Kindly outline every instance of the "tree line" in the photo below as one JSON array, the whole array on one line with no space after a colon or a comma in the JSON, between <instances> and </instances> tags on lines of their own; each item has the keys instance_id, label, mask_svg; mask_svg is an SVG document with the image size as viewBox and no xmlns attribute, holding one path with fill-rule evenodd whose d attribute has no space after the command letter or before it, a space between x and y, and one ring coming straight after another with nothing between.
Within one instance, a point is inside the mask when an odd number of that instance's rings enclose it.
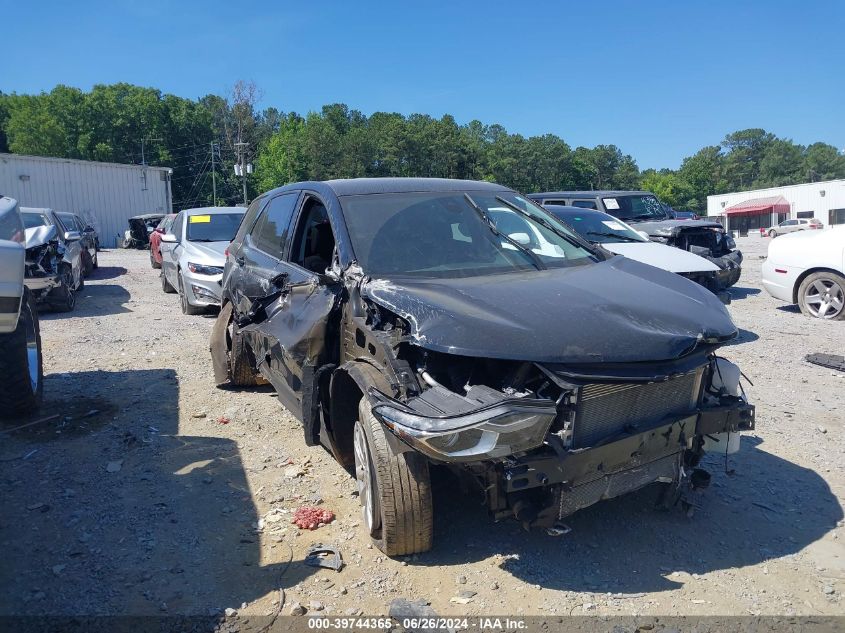
<instances>
[{"instance_id":1,"label":"tree line","mask_svg":"<svg viewBox=\"0 0 845 633\"><path fill-rule=\"evenodd\" d=\"M527 137L509 132L502 126L474 120L460 125L450 114L437 118L426 115L377 112L368 116L343 104L332 104L304 115L272 108L257 109L262 94L252 82L237 82L228 95L209 95L193 100L130 84L95 85L89 92L63 85L38 95L0 93L0 151L101 161L172 166L172 186L175 209L212 204L212 182L216 180L218 204L242 203L241 182L232 169L242 150L254 168L248 178L249 196L292 181L373 176L407 176L461 178L494 181L523 192L581 189L648 189L675 208L703 211L708 194L845 177L845 159L833 145L819 142L804 146L757 128L738 131L684 159L679 169L640 170L635 160L613 144L573 148L554 134Z\"/></svg>"}]
</instances>

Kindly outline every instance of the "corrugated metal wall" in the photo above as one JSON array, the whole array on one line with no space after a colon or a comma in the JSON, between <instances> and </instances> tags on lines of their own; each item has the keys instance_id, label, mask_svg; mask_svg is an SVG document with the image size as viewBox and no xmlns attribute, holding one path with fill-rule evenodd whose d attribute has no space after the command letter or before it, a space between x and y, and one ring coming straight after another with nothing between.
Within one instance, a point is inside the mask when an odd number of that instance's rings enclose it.
<instances>
[{"instance_id":1,"label":"corrugated metal wall","mask_svg":"<svg viewBox=\"0 0 845 633\"><path fill-rule=\"evenodd\" d=\"M724 214L724 208L752 199L781 195L791 204L790 220L798 217L798 213L811 213L824 224L836 223L841 214L831 214L831 210L845 209L845 180L831 180L818 182L707 196L707 210L709 216L719 216Z\"/></svg>"},{"instance_id":2,"label":"corrugated metal wall","mask_svg":"<svg viewBox=\"0 0 845 633\"><path fill-rule=\"evenodd\" d=\"M122 237L129 217L146 213L170 213L172 201L168 168L108 163L8 154L0 154L0 193L17 199L21 206L50 208L77 213L94 226L99 233L101 246L116 247L118 235Z\"/></svg>"}]
</instances>

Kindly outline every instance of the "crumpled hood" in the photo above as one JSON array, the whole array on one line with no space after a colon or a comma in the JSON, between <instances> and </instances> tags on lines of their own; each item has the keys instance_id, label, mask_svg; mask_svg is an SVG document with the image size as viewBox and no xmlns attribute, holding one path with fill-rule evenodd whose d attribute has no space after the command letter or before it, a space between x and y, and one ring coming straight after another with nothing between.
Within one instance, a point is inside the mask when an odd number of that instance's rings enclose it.
<instances>
[{"instance_id":1,"label":"crumpled hood","mask_svg":"<svg viewBox=\"0 0 845 633\"><path fill-rule=\"evenodd\" d=\"M28 249L42 245L57 239L57 228L54 224L47 226L41 226L25 229L25 248Z\"/></svg>"},{"instance_id":2,"label":"crumpled hood","mask_svg":"<svg viewBox=\"0 0 845 633\"><path fill-rule=\"evenodd\" d=\"M707 289L679 276L620 256L601 263L570 268L456 279L396 280L373 280L363 285L361 294L409 321L414 342L425 349L470 356L544 362L587 363L657 361L675 359L690 351L698 342L707 339L726 340L736 335L736 328L722 303Z\"/></svg>"},{"instance_id":3,"label":"crumpled hood","mask_svg":"<svg viewBox=\"0 0 845 633\"><path fill-rule=\"evenodd\" d=\"M223 267L225 263L225 250L229 244L229 241L211 242L195 242L185 241L185 252L191 259L197 263Z\"/></svg>"},{"instance_id":4,"label":"crumpled hood","mask_svg":"<svg viewBox=\"0 0 845 633\"><path fill-rule=\"evenodd\" d=\"M722 225L717 222L705 220L686 220L670 219L655 221L640 221L627 219L624 221L633 226L636 230L645 232L650 235L660 235L669 230L676 232L680 229L701 228L716 228L723 229Z\"/></svg>"}]
</instances>

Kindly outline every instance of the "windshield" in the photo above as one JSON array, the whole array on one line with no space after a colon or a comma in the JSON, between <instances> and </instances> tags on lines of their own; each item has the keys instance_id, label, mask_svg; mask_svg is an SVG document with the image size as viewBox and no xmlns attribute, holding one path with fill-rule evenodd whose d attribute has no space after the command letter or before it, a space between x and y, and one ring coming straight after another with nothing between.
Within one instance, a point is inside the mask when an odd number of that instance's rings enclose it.
<instances>
[{"instance_id":1,"label":"windshield","mask_svg":"<svg viewBox=\"0 0 845 633\"><path fill-rule=\"evenodd\" d=\"M633 229L622 221L610 215L595 211L562 208L549 205L546 209L559 219L565 222L588 241L595 243L644 242L648 241Z\"/></svg>"},{"instance_id":2,"label":"windshield","mask_svg":"<svg viewBox=\"0 0 845 633\"><path fill-rule=\"evenodd\" d=\"M592 253L578 243L575 237L569 239L542 225L543 220L564 235L574 235L567 227L529 201L510 191L432 192L346 196L341 198L345 219L357 260L367 274L381 276L444 277L484 275L541 268L556 268L588 264L596 261ZM502 200L521 209L528 217L509 207ZM490 224L481 215L487 215Z\"/></svg>"},{"instance_id":3,"label":"windshield","mask_svg":"<svg viewBox=\"0 0 845 633\"><path fill-rule=\"evenodd\" d=\"M221 241L230 242L234 237L239 227L244 212L238 213L227 213L188 215L187 220L187 231L186 236L188 241L203 242L214 242Z\"/></svg>"},{"instance_id":4,"label":"windshield","mask_svg":"<svg viewBox=\"0 0 845 633\"><path fill-rule=\"evenodd\" d=\"M21 214L25 229L34 228L42 226L49 226L50 224L46 215L41 213L25 212Z\"/></svg>"},{"instance_id":5,"label":"windshield","mask_svg":"<svg viewBox=\"0 0 845 633\"><path fill-rule=\"evenodd\" d=\"M616 217L625 220L657 220L666 219L667 216L663 208L663 206L655 196L650 194L643 195L631 195L602 198L607 212Z\"/></svg>"}]
</instances>

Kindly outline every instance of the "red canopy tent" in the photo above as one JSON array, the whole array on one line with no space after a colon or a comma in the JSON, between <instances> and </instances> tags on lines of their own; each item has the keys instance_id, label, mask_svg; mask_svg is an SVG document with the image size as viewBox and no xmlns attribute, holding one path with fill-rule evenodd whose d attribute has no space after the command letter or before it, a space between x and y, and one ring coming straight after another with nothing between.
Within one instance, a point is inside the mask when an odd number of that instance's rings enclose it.
<instances>
[{"instance_id":1,"label":"red canopy tent","mask_svg":"<svg viewBox=\"0 0 845 633\"><path fill-rule=\"evenodd\" d=\"M781 213L788 214L790 210L790 203L782 196L773 196L769 197L751 199L726 208L725 211L726 215L757 215L767 213Z\"/></svg>"}]
</instances>

